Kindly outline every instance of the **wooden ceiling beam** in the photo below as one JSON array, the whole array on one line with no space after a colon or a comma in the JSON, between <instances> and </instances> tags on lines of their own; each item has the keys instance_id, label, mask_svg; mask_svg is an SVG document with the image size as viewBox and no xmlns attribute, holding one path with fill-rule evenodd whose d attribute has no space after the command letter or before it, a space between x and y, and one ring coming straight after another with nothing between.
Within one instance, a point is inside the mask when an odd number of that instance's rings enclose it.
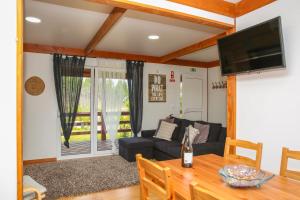
<instances>
[{"instance_id":1,"label":"wooden ceiling beam","mask_svg":"<svg viewBox=\"0 0 300 200\"><path fill-rule=\"evenodd\" d=\"M214 60L216 61L207 62L205 66L208 68L210 68L220 66L220 61L218 60Z\"/></svg>"},{"instance_id":2,"label":"wooden ceiling beam","mask_svg":"<svg viewBox=\"0 0 300 200\"><path fill-rule=\"evenodd\" d=\"M223 0L169 0L169 1L185 5L203 10L219 14L230 17L234 18L235 16L235 4L233 3L227 2Z\"/></svg>"},{"instance_id":3,"label":"wooden ceiling beam","mask_svg":"<svg viewBox=\"0 0 300 200\"><path fill-rule=\"evenodd\" d=\"M85 50L85 53L88 55L91 51L95 49L95 48L103 38L111 29L117 22L122 16L125 13L126 9L117 7L115 7L111 12L105 21L94 36L87 46Z\"/></svg>"},{"instance_id":4,"label":"wooden ceiling beam","mask_svg":"<svg viewBox=\"0 0 300 200\"><path fill-rule=\"evenodd\" d=\"M189 46L183 48L170 53L166 55L161 57L161 61L163 62L167 62L168 61L185 55L201 50L217 44L217 40L222 37L226 36L226 33L221 33L210 38L199 42Z\"/></svg>"},{"instance_id":5,"label":"wooden ceiling beam","mask_svg":"<svg viewBox=\"0 0 300 200\"><path fill-rule=\"evenodd\" d=\"M129 60L140 60L145 62L163 64L177 65L182 66L186 66L202 68L206 68L209 64L209 62L191 61L188 60L174 59L164 63L162 62L161 61L160 57L143 55L131 54L115 52L93 50L88 56L89 57L93 58L97 57L106 58L118 59ZM72 48L60 47L56 46L44 45L25 43L24 44L24 52L29 52L40 53L51 54L56 53L68 55L86 56L85 51L84 49Z\"/></svg>"},{"instance_id":6,"label":"wooden ceiling beam","mask_svg":"<svg viewBox=\"0 0 300 200\"><path fill-rule=\"evenodd\" d=\"M235 13L236 13L235 17L239 17L243 15L253 11L264 6L269 4L277 0L242 0L236 4Z\"/></svg>"},{"instance_id":7,"label":"wooden ceiling beam","mask_svg":"<svg viewBox=\"0 0 300 200\"><path fill-rule=\"evenodd\" d=\"M196 23L213 27L220 28L225 30L230 29L234 27L234 25L214 20L185 13L172 10L150 5L140 3L127 0L87 0L85 1L103 4L115 7L118 7L131 10L134 10L147 13L163 16L177 19L194 23Z\"/></svg>"}]
</instances>

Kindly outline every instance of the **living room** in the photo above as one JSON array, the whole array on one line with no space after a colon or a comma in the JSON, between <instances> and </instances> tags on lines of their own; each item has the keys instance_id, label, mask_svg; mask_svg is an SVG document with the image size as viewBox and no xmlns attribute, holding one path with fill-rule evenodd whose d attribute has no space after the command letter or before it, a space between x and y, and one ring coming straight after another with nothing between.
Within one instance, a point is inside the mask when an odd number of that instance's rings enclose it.
<instances>
[{"instance_id":1,"label":"living room","mask_svg":"<svg viewBox=\"0 0 300 200\"><path fill-rule=\"evenodd\" d=\"M241 191L225 184L217 170L207 174L207 178L187 178L183 187L175 186L169 197L177 199L189 199L191 194L189 188L193 179L210 194L212 187L219 187L220 191L212 195L219 199L222 194L225 199L255 199L264 198L263 194L284 198L297 199L299 183L288 180L285 187L277 185L282 179L282 148L286 147L295 151L299 150L297 128L298 95L297 90L298 63L297 56L299 26L294 22L298 15L299 1L245 1L229 2L214 0L210 5L198 4L193 1L156 2L106 1L33 1L25 0L24 5L24 44L22 43L24 66L22 78L18 78L18 86L22 91L18 95L19 106L17 111L23 113L17 124L22 137L9 139L19 144L4 143L5 152L13 148L18 152L17 162L8 162L7 166L15 165L4 177L14 173L19 186L7 190L4 194L9 199L15 199L17 192L20 200L23 195L22 188L26 189L26 175L43 190L41 197L47 199L67 198L122 199L139 199L140 189L142 197L147 194L143 192L142 163L150 161L162 167L170 167L176 181L177 173L186 173L184 177L195 168L200 177L205 167L218 168L224 167L227 153L226 145L232 143L226 137L250 142L258 145L256 156L251 152L238 149L237 153L259 160L258 168L273 175L258 190L258 198L250 197L252 189ZM282 62L279 68L251 72L230 74L224 71L218 40L231 37L235 33L279 17L281 36L281 50ZM76 88L69 88L72 93L77 95L78 103L74 119L60 114L65 102L59 99L59 87L63 88L59 73L74 73L59 71L63 64L73 57L83 62L81 75L82 81L81 92L75 92ZM189 130L196 129L196 122L203 128L208 124L209 129L205 138L206 143L214 142L213 146L203 148L207 144L193 145L193 168L180 167L184 144L186 127L192 126ZM167 139L159 145L152 138L153 134L160 137L160 130L166 123L175 124ZM143 72L139 74L139 84L132 86L143 86L139 89L130 89L130 83L133 79L130 70L139 65L143 67ZM117 115L118 120L113 120L108 113L112 107ZM291 169L299 169L299 163L293 161L288 163ZM218 128L216 139L212 140L212 131ZM137 157L140 162L134 162L137 153L141 153L144 158ZM157 155L161 148L169 156ZM234 15L224 8L236 8ZM73 123L71 131L61 130ZM176 126L181 139L175 139ZM168 140L176 141L176 145L169 146ZM138 96L138 103L133 101L132 96ZM114 80L112 85L104 78ZM75 120L64 124L63 120ZM217 185L209 185L210 179ZM40 191L33 191L38 197ZM78 74L69 76L76 79ZM7 102L3 105L9 105L13 102ZM8 181L11 185L17 181ZM206 132L199 128L199 133ZM4 160L9 155L3 154ZM288 187L295 187L294 192ZM273 191L276 184L279 188ZM67 96L65 101L71 100Z\"/></svg>"}]
</instances>

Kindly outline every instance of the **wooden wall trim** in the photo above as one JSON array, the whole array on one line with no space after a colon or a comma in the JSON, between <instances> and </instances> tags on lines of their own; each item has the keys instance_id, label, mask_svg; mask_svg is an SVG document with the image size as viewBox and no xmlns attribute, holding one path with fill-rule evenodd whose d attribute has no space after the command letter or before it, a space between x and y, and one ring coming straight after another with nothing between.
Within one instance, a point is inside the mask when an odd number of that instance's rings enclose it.
<instances>
[{"instance_id":1,"label":"wooden wall trim","mask_svg":"<svg viewBox=\"0 0 300 200\"><path fill-rule=\"evenodd\" d=\"M231 138L232 139L236 139L236 76L228 76L227 79L227 136Z\"/></svg>"},{"instance_id":2,"label":"wooden wall trim","mask_svg":"<svg viewBox=\"0 0 300 200\"><path fill-rule=\"evenodd\" d=\"M43 158L45 159L40 159L28 160L24 160L23 163L25 165L35 164L42 163L57 162L57 159L55 158Z\"/></svg>"},{"instance_id":3,"label":"wooden wall trim","mask_svg":"<svg viewBox=\"0 0 300 200\"><path fill-rule=\"evenodd\" d=\"M101 51L97 51L93 50L88 56L93 58L97 57L106 58L120 59L129 60L140 60L145 62L163 64L169 64L182 66L186 66L202 68L207 68L207 65L209 65L209 62L191 61L188 60L174 59L167 62L162 62L160 58L161 57L150 56L144 55L130 54L114 52ZM45 45L34 44L24 43L24 52L44 53L47 54L59 53L61 54L70 55L85 56L85 49L70 48Z\"/></svg>"},{"instance_id":4,"label":"wooden wall trim","mask_svg":"<svg viewBox=\"0 0 300 200\"><path fill-rule=\"evenodd\" d=\"M217 44L217 40L227 35L225 34L227 33L221 33L205 40L203 40L194 44L188 46L175 51L161 57L162 62L166 62L173 59L189 54L206 48L213 46Z\"/></svg>"},{"instance_id":5,"label":"wooden wall trim","mask_svg":"<svg viewBox=\"0 0 300 200\"><path fill-rule=\"evenodd\" d=\"M235 4L233 3L227 2L223 0L181 0L168 0L170 1L181 4L196 8L207 11L223 15L234 18L235 16Z\"/></svg>"},{"instance_id":6,"label":"wooden wall trim","mask_svg":"<svg viewBox=\"0 0 300 200\"><path fill-rule=\"evenodd\" d=\"M17 96L16 105L16 133L17 153L16 157L17 161L17 199L23 199L23 144L22 146L23 138L23 131L22 133L23 125L23 17L23 9L24 7L23 0L17 0L17 22L16 20L17 26L17 30L16 36L17 34L16 51L16 87L16 98Z\"/></svg>"},{"instance_id":7,"label":"wooden wall trim","mask_svg":"<svg viewBox=\"0 0 300 200\"><path fill-rule=\"evenodd\" d=\"M87 46L85 50L86 54L89 54L99 43L103 38L111 29L123 15L127 9L115 7L102 25L92 39Z\"/></svg>"},{"instance_id":8,"label":"wooden wall trim","mask_svg":"<svg viewBox=\"0 0 300 200\"><path fill-rule=\"evenodd\" d=\"M264 6L276 1L277 0L242 0L236 4L235 13L236 11L236 16L234 17L239 17L243 15L253 11Z\"/></svg>"},{"instance_id":9,"label":"wooden wall trim","mask_svg":"<svg viewBox=\"0 0 300 200\"><path fill-rule=\"evenodd\" d=\"M236 139L236 103L237 99L236 92L236 76L234 75L227 77L227 137L229 137L232 139ZM236 32L236 28L234 28L227 31L226 34L229 35L235 32ZM231 153L235 153L237 149L233 148L231 149ZM235 23L236 25L236 21L235 19Z\"/></svg>"},{"instance_id":10,"label":"wooden wall trim","mask_svg":"<svg viewBox=\"0 0 300 200\"><path fill-rule=\"evenodd\" d=\"M126 9L134 10L147 13L163 16L177 19L194 23L196 23L213 27L224 29L226 30L234 27L234 25L209 19L189 14L163 8L140 3L127 0L86 0L86 1L103 4Z\"/></svg>"}]
</instances>

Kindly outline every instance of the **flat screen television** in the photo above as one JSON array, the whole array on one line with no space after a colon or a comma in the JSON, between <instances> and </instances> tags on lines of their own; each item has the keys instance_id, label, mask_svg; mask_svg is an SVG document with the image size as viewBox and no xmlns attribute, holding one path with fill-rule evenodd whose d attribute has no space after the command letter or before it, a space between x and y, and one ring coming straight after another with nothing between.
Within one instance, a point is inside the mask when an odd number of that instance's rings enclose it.
<instances>
[{"instance_id":1,"label":"flat screen television","mask_svg":"<svg viewBox=\"0 0 300 200\"><path fill-rule=\"evenodd\" d=\"M231 75L235 74L255 71L264 70L271 68L285 68L285 63L283 41L281 26L281 19L282 18L278 17L265 22L264 22L240 31L233 34L220 39L217 41L218 46L222 75Z\"/></svg>"}]
</instances>

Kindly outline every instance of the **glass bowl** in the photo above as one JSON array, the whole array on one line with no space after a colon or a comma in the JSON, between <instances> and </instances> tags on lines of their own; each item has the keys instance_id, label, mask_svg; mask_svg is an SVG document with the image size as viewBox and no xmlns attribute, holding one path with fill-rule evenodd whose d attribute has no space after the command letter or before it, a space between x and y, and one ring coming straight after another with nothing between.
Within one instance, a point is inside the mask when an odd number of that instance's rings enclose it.
<instances>
[{"instance_id":1,"label":"glass bowl","mask_svg":"<svg viewBox=\"0 0 300 200\"><path fill-rule=\"evenodd\" d=\"M227 165L220 169L219 172L224 182L233 187L259 187L274 176L275 175L261 170L256 170L255 168L245 165Z\"/></svg>"}]
</instances>

